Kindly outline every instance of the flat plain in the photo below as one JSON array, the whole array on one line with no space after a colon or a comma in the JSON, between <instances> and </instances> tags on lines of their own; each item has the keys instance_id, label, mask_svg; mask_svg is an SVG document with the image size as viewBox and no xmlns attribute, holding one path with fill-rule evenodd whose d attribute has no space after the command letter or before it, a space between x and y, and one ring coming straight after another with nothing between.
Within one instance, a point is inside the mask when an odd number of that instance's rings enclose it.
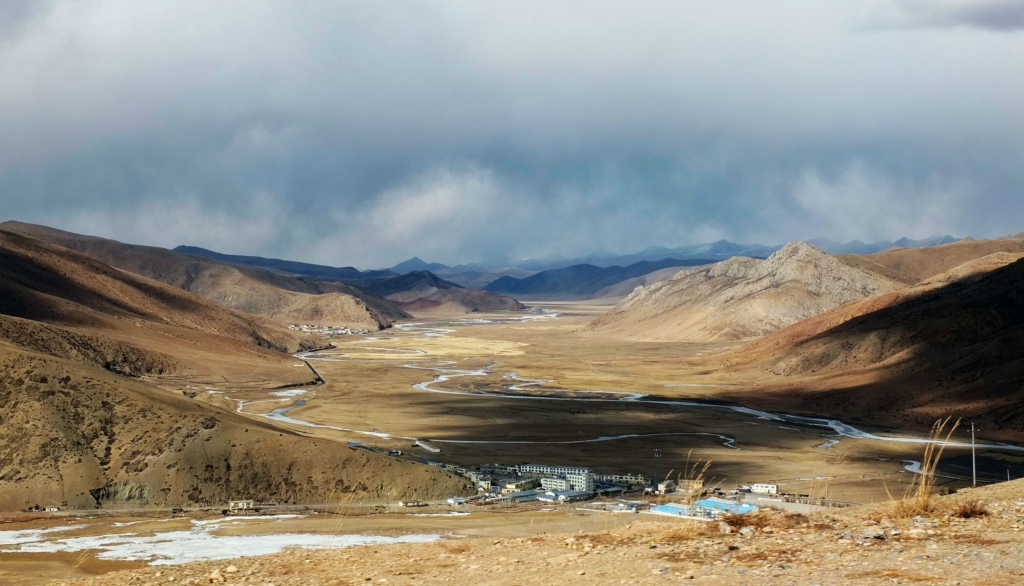
<instances>
[{"instance_id":1,"label":"flat plain","mask_svg":"<svg viewBox=\"0 0 1024 586\"><path fill-rule=\"evenodd\" d=\"M325 384L282 390L219 390L197 397L258 418L272 417L275 424L308 435L403 451L408 458L426 458L468 466L490 463L514 464L527 462L590 466L599 472L684 477L697 463L712 462L707 477L722 487L772 481L792 493L857 502L884 500L914 478L906 468L920 458L920 444L841 437L819 419L777 418L772 400L740 404L734 398L761 381L757 372L735 372L713 368L718 354L737 348L737 343L652 343L609 340L580 331L604 306L592 302L536 304L533 313L482 314L460 319L419 320L379 334L334 338L335 348L303 355L325 380ZM1016 476L1021 453L981 450L993 478L1003 475L1002 464ZM885 430L856 423L859 430L921 438L923 430ZM950 446L944 456L951 462L962 461L970 450ZM964 485L963 476L952 473L940 482ZM414 445L416 439L439 452Z\"/></svg>"}]
</instances>

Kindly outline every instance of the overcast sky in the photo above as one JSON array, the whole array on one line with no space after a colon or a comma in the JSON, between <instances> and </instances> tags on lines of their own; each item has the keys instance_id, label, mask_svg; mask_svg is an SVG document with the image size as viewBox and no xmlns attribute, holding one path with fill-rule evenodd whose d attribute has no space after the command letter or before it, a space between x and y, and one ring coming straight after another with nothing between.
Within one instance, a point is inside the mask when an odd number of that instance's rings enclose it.
<instances>
[{"instance_id":1,"label":"overcast sky","mask_svg":"<svg viewBox=\"0 0 1024 586\"><path fill-rule=\"evenodd\" d=\"M639 249L727 239L768 244L819 236L866 241L945 234L986 238L1024 230L1024 0L949 0L573 2L297 2L148 0L49 2L0 2L0 204L1 216L129 241L172 247L181 244L339 265L385 267L414 255L445 263Z\"/></svg>"}]
</instances>

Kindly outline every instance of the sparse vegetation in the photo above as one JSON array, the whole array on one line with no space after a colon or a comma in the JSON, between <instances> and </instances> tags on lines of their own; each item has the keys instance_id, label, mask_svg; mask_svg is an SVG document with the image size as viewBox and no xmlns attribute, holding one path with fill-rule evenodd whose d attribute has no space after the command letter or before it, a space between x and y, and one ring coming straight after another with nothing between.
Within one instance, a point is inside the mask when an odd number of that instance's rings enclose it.
<instances>
[{"instance_id":1,"label":"sparse vegetation","mask_svg":"<svg viewBox=\"0 0 1024 586\"><path fill-rule=\"evenodd\" d=\"M890 497L893 501L891 515L898 518L905 518L928 514L931 510L931 501L937 467L945 448L960 422L959 418L951 427L949 423L952 418L936 421L931 430L924 452L920 466L920 471L901 497L895 498L890 492Z\"/></svg>"},{"instance_id":2,"label":"sparse vegetation","mask_svg":"<svg viewBox=\"0 0 1024 586\"><path fill-rule=\"evenodd\" d=\"M985 505L977 499L970 499L960 503L954 510L954 516L965 519L988 516L989 512Z\"/></svg>"}]
</instances>

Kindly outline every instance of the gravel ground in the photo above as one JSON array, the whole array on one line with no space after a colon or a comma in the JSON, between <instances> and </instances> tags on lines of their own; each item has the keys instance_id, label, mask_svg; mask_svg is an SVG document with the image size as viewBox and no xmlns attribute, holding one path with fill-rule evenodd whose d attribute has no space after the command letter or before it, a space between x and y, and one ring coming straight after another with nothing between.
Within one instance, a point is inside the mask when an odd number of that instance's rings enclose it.
<instances>
[{"instance_id":1,"label":"gravel ground","mask_svg":"<svg viewBox=\"0 0 1024 586\"><path fill-rule=\"evenodd\" d=\"M751 517L747 528L643 516L630 526L610 532L548 535L509 539L453 539L425 544L357 547L339 550L291 551L274 555L123 571L61 584L269 584L284 585L383 584L394 585L471 584L475 586L529 584L821 584L938 584L1007 585L1024 583L1024 481L1018 481L936 500L932 514L908 519L890 519L886 505L845 510L841 514L804 517L772 512ZM964 519L953 514L961 502L980 499L989 515Z\"/></svg>"}]
</instances>

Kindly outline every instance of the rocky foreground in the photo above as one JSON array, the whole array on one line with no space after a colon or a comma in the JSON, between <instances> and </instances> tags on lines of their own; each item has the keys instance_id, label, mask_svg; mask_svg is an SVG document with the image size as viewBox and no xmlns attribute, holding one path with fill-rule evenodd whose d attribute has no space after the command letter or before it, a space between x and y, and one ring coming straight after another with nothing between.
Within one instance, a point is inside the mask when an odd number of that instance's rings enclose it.
<instances>
[{"instance_id":1,"label":"rocky foreground","mask_svg":"<svg viewBox=\"0 0 1024 586\"><path fill-rule=\"evenodd\" d=\"M373 584L446 584L501 585L526 584L898 584L902 583L996 585L1024 584L1024 480L934 499L929 514L901 518L893 505L855 508L809 517L763 512L722 525L643 516L623 530L585 534L540 535L508 539L450 539L434 543L360 547L338 550L292 551L274 555L118 572L63 584L269 584L286 585Z\"/></svg>"}]
</instances>

